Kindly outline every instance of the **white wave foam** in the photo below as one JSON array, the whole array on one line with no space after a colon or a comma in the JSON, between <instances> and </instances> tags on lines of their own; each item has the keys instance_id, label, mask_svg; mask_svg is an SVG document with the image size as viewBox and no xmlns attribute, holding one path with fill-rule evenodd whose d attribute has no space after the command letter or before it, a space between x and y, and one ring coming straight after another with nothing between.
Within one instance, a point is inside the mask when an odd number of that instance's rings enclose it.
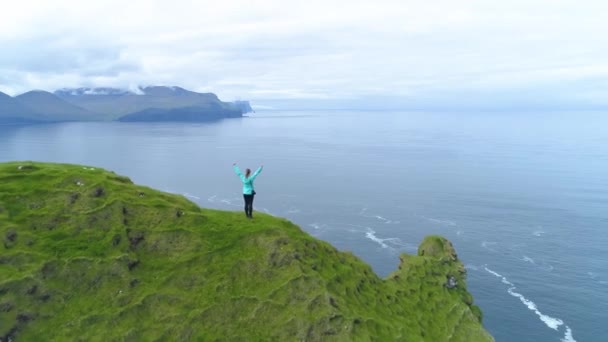
<instances>
[{"instance_id":1,"label":"white wave foam","mask_svg":"<svg viewBox=\"0 0 608 342\"><path fill-rule=\"evenodd\" d=\"M459 230L455 233L459 236L460 236L465 233L463 232L465 231Z\"/></svg>"},{"instance_id":2,"label":"white wave foam","mask_svg":"<svg viewBox=\"0 0 608 342\"><path fill-rule=\"evenodd\" d=\"M242 199L237 198L233 198L229 199L223 198L218 199L214 197L212 202L217 203L219 203L218 202L228 206L237 207L241 207L242 205L240 201L242 201Z\"/></svg>"},{"instance_id":3,"label":"white wave foam","mask_svg":"<svg viewBox=\"0 0 608 342\"><path fill-rule=\"evenodd\" d=\"M353 224L347 223L344 224L347 226L358 228L361 228L367 230L369 229L369 227L360 225Z\"/></svg>"},{"instance_id":4,"label":"white wave foam","mask_svg":"<svg viewBox=\"0 0 608 342\"><path fill-rule=\"evenodd\" d=\"M545 233L546 232L542 231L538 230L539 231L534 231L532 234L535 236L539 237Z\"/></svg>"},{"instance_id":5,"label":"white wave foam","mask_svg":"<svg viewBox=\"0 0 608 342\"><path fill-rule=\"evenodd\" d=\"M491 270L486 267L484 267L486 271L496 276L497 277L503 278L503 276L499 274L498 273Z\"/></svg>"},{"instance_id":6,"label":"white wave foam","mask_svg":"<svg viewBox=\"0 0 608 342\"><path fill-rule=\"evenodd\" d=\"M207 199L209 202L215 202L215 201L217 197L217 195L214 195L210 197Z\"/></svg>"},{"instance_id":7,"label":"white wave foam","mask_svg":"<svg viewBox=\"0 0 608 342\"><path fill-rule=\"evenodd\" d=\"M532 264L535 264L535 261L531 258L525 255L524 255L522 259L523 261L528 262Z\"/></svg>"},{"instance_id":8,"label":"white wave foam","mask_svg":"<svg viewBox=\"0 0 608 342\"><path fill-rule=\"evenodd\" d=\"M604 285L608 284L608 281L603 280L600 278L599 278L597 274L593 272L587 272L587 274L590 278L591 279L599 284Z\"/></svg>"},{"instance_id":9,"label":"white wave foam","mask_svg":"<svg viewBox=\"0 0 608 342\"><path fill-rule=\"evenodd\" d=\"M377 243L383 248L391 248L386 244L384 243L384 239L381 239L375 236L375 231L371 230L373 229L368 229L368 230L366 233L366 237L371 240Z\"/></svg>"},{"instance_id":10,"label":"white wave foam","mask_svg":"<svg viewBox=\"0 0 608 342\"><path fill-rule=\"evenodd\" d=\"M183 196L185 197L194 199L198 200L202 199L200 197L196 196L186 193L184 193Z\"/></svg>"},{"instance_id":11,"label":"white wave foam","mask_svg":"<svg viewBox=\"0 0 608 342\"><path fill-rule=\"evenodd\" d=\"M383 223L389 224L393 223L393 221L389 219L383 217L379 215L375 215L373 216L367 216L365 217L375 218L380 221L385 222Z\"/></svg>"},{"instance_id":12,"label":"white wave foam","mask_svg":"<svg viewBox=\"0 0 608 342\"><path fill-rule=\"evenodd\" d=\"M486 249L491 251L496 252L496 250L488 246L493 246L497 244L498 243L494 242L482 241L481 246L482 247Z\"/></svg>"},{"instance_id":13,"label":"white wave foam","mask_svg":"<svg viewBox=\"0 0 608 342\"><path fill-rule=\"evenodd\" d=\"M465 269L474 271L478 271L480 269L476 266L471 264L467 264L466 266L465 264Z\"/></svg>"},{"instance_id":14,"label":"white wave foam","mask_svg":"<svg viewBox=\"0 0 608 342\"><path fill-rule=\"evenodd\" d=\"M455 226L458 225L454 222L450 220L446 220L433 218L427 218L427 220L431 222L448 226Z\"/></svg>"},{"instance_id":15,"label":"white wave foam","mask_svg":"<svg viewBox=\"0 0 608 342\"><path fill-rule=\"evenodd\" d=\"M514 284L509 281L508 281L504 276L501 280L502 283L510 286L514 286Z\"/></svg>"},{"instance_id":16,"label":"white wave foam","mask_svg":"<svg viewBox=\"0 0 608 342\"><path fill-rule=\"evenodd\" d=\"M368 227L365 236L369 239L379 244L382 248L389 249L394 251L396 246L398 250L404 248L410 251L416 251L417 247L407 243L403 242L401 239L392 237L388 238L380 238L375 235L377 233L372 229Z\"/></svg>"},{"instance_id":17,"label":"white wave foam","mask_svg":"<svg viewBox=\"0 0 608 342\"><path fill-rule=\"evenodd\" d=\"M291 208L288 210L287 211L288 214L300 213L301 211L300 209L296 208Z\"/></svg>"},{"instance_id":18,"label":"white wave foam","mask_svg":"<svg viewBox=\"0 0 608 342\"><path fill-rule=\"evenodd\" d=\"M326 225L315 223L310 223L312 224L308 224L308 226L316 230L319 230Z\"/></svg>"},{"instance_id":19,"label":"white wave foam","mask_svg":"<svg viewBox=\"0 0 608 342\"><path fill-rule=\"evenodd\" d=\"M526 298L521 294L514 291L515 287L508 288L508 293L515 297L519 298L522 303L527 306L530 310L534 311L545 324L550 328L557 330L559 326L563 324L563 320L549 316L541 313L538 309L535 303L531 301Z\"/></svg>"},{"instance_id":20,"label":"white wave foam","mask_svg":"<svg viewBox=\"0 0 608 342\"><path fill-rule=\"evenodd\" d=\"M516 288L514 284L510 282L507 278L494 271L493 271L486 267L484 268L487 272L501 279L502 283L506 284L510 286L507 291L510 295L520 299L520 300L527 308L535 313L540 319L546 325L550 328L557 331L560 326L564 324L564 323L561 319L552 317L544 314L539 311L535 303L516 291L515 292ZM568 333L569 327L565 326L567 327L566 334L572 335L571 331Z\"/></svg>"},{"instance_id":21,"label":"white wave foam","mask_svg":"<svg viewBox=\"0 0 608 342\"><path fill-rule=\"evenodd\" d=\"M402 242L401 239L397 238L387 238L383 240L386 241L395 245L403 247L410 247L411 245Z\"/></svg>"},{"instance_id":22,"label":"white wave foam","mask_svg":"<svg viewBox=\"0 0 608 342\"><path fill-rule=\"evenodd\" d=\"M566 326L566 329L563 340L562 338L561 341L564 342L575 342L577 341L573 338L572 331L569 326Z\"/></svg>"},{"instance_id":23,"label":"white wave foam","mask_svg":"<svg viewBox=\"0 0 608 342\"><path fill-rule=\"evenodd\" d=\"M397 224L401 222L399 221L394 221L390 219L384 217L380 215L374 215L366 214L367 210L367 208L363 208L359 213L358 215L366 218L370 218L378 220L383 222L387 224Z\"/></svg>"}]
</instances>

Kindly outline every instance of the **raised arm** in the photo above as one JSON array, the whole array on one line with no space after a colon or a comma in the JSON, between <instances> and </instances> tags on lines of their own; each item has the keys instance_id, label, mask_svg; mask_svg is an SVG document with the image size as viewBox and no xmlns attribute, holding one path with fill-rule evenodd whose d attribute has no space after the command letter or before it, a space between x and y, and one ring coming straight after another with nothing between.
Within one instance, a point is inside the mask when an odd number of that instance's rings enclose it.
<instances>
[{"instance_id":1,"label":"raised arm","mask_svg":"<svg viewBox=\"0 0 608 342\"><path fill-rule=\"evenodd\" d=\"M242 181L245 181L245 177L244 176L237 165L236 164L236 163L233 164L233 168L238 177L241 178Z\"/></svg>"},{"instance_id":2,"label":"raised arm","mask_svg":"<svg viewBox=\"0 0 608 342\"><path fill-rule=\"evenodd\" d=\"M252 180L256 178L261 172L263 168L263 165L259 167L250 177L251 180L252 178Z\"/></svg>"}]
</instances>

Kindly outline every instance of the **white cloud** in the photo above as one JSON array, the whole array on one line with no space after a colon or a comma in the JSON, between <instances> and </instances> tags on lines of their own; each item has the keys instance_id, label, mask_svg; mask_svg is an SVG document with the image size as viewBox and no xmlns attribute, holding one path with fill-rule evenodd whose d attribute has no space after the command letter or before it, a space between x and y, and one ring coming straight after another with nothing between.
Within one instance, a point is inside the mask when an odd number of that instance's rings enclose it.
<instances>
[{"instance_id":1,"label":"white cloud","mask_svg":"<svg viewBox=\"0 0 608 342\"><path fill-rule=\"evenodd\" d=\"M67 86L107 86L132 87L137 84L174 84L197 90L213 91L227 100L238 97L251 99L288 98L348 99L381 95L408 98L453 99L464 92L473 97L492 92L526 90L548 96L552 90L579 102L599 103L606 96L608 48L604 42L604 33L608 32L607 1L577 2L570 0L507 1L334 1L122 1L84 2L67 0L45 1L22 0L5 4L0 15L0 91L16 93L34 88L51 90ZM588 80L597 87L581 87ZM571 89L564 84L577 85Z\"/></svg>"}]
</instances>

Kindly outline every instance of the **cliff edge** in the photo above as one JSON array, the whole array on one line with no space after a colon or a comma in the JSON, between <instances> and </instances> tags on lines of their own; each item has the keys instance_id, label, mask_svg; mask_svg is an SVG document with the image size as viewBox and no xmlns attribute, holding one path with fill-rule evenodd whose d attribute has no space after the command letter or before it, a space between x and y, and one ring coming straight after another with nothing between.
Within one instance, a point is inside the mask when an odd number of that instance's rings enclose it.
<instances>
[{"instance_id":1,"label":"cliff edge","mask_svg":"<svg viewBox=\"0 0 608 342\"><path fill-rule=\"evenodd\" d=\"M315 239L287 220L260 214L248 221L241 213L203 209L182 197L135 185L127 178L102 169L84 166L27 162L0 163L0 341L57 340L278 340L341 341L345 340L466 341L493 341L492 337L482 328L481 314L466 289L464 268L450 242L438 236L427 237L421 244L417 255L401 255L399 269L385 279L379 278L367 264L348 252L340 252L326 242Z\"/></svg>"}]
</instances>

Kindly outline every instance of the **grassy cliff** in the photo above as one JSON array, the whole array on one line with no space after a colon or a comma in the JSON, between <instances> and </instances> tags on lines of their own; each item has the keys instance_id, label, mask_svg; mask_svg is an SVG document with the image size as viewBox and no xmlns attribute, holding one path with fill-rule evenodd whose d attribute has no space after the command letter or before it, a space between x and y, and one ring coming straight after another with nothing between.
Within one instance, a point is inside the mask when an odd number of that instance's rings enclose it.
<instances>
[{"instance_id":1,"label":"grassy cliff","mask_svg":"<svg viewBox=\"0 0 608 342\"><path fill-rule=\"evenodd\" d=\"M127 178L101 169L72 165L15 162L0 164L0 341L61 340L212 340L310 340L345 341L349 340L462 341L491 341L492 337L481 327L481 311L474 305L465 285L465 272L450 242L440 237L429 237L421 244L418 256L402 254L399 269L385 279L379 278L368 265L350 253L338 251L327 243L317 240L286 220L260 214L250 221L240 213L203 209L182 197L135 185Z\"/></svg>"}]
</instances>

